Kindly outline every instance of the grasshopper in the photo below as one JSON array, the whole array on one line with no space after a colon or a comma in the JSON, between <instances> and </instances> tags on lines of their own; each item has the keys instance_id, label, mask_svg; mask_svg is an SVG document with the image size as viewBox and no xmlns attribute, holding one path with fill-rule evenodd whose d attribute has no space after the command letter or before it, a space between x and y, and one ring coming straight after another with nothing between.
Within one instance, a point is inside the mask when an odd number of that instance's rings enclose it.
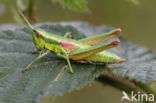
<instances>
[{"instance_id":1,"label":"grasshopper","mask_svg":"<svg viewBox=\"0 0 156 103\"><path fill-rule=\"evenodd\" d=\"M36 61L42 58L48 54L52 52L54 52L57 56L66 60L71 73L73 73L73 70L71 65L70 60L79 61L83 61L89 63L102 63L109 64L120 63L125 62L125 59L121 59L120 57L115 54L104 50L118 46L118 44L121 42L117 40L110 42L103 43L107 40L110 39L119 35L121 31L121 29L116 29L109 32L93 36L78 40L72 39L71 38L71 33L69 33L69 32L64 35L64 37L49 33L39 28L34 28L29 22L24 15L20 12L21 15L27 23L32 32L32 35L33 41L37 49L37 51L42 51L39 56L30 63L23 71L23 72L29 69L32 64Z\"/></svg>"}]
</instances>

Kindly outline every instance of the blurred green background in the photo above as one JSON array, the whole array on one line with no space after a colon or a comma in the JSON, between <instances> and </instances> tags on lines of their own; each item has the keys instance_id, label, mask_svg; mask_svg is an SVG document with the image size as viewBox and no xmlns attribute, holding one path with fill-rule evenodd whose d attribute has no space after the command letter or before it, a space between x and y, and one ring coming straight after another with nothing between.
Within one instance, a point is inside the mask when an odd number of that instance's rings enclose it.
<instances>
[{"instance_id":1,"label":"blurred green background","mask_svg":"<svg viewBox=\"0 0 156 103\"><path fill-rule=\"evenodd\" d=\"M140 0L140 3L137 5L128 2L128 0L86 0L89 2L87 3L89 10L90 8L90 13L84 13L70 10L61 6L62 5L52 3L50 0L36 0L35 3L35 14L37 18L38 22L51 22L72 21L82 21L87 22L94 25L108 25L114 27L119 27L123 30L122 35L129 40L130 40L136 43L144 46L148 48L154 52L156 52L156 45L155 47L156 41L156 7L156 0ZM48 97L43 101L48 101L46 100L52 101L56 103L84 103L82 102L89 103L96 103L94 102L103 103L111 103L113 102L118 103L122 102L120 100L122 96L122 92L118 90L107 85L103 85L99 83L95 82L94 82L91 87L86 87L79 91L74 91L71 93L67 93L62 97L57 97L54 101L48 98ZM16 3L16 0L0 0L0 24L16 23L16 22L13 17L13 15L10 9L10 7L15 7Z\"/></svg>"}]
</instances>

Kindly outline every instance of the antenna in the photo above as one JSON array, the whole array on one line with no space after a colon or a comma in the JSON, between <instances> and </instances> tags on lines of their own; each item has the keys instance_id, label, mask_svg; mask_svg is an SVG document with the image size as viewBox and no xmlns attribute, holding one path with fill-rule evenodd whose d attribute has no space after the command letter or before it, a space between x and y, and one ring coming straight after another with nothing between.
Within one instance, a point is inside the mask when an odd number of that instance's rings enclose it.
<instances>
[{"instance_id":1,"label":"antenna","mask_svg":"<svg viewBox=\"0 0 156 103\"><path fill-rule=\"evenodd\" d=\"M22 12L20 11L22 10L18 10L19 13L24 19L30 28L33 30L34 28L29 22Z\"/></svg>"}]
</instances>

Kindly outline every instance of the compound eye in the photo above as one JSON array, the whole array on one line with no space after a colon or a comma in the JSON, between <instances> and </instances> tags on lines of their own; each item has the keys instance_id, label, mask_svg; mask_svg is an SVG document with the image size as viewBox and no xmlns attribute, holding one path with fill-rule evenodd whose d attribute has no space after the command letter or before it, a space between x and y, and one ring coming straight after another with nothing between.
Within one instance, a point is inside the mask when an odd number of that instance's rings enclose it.
<instances>
[{"instance_id":1,"label":"compound eye","mask_svg":"<svg viewBox=\"0 0 156 103\"><path fill-rule=\"evenodd\" d=\"M41 34L37 31L34 29L33 31L36 35L37 38L40 38L41 36Z\"/></svg>"},{"instance_id":2,"label":"compound eye","mask_svg":"<svg viewBox=\"0 0 156 103\"><path fill-rule=\"evenodd\" d=\"M36 32L37 39L38 38L40 38L41 34L38 32Z\"/></svg>"}]
</instances>

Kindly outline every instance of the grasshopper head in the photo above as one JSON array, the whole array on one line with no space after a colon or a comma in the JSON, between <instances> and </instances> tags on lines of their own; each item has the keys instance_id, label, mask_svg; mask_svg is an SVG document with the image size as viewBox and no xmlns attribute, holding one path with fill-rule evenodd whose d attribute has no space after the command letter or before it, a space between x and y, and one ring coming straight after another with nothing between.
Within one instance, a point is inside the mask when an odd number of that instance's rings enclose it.
<instances>
[{"instance_id":1,"label":"grasshopper head","mask_svg":"<svg viewBox=\"0 0 156 103\"><path fill-rule=\"evenodd\" d=\"M32 35L33 41L35 45L38 50L43 50L44 48L45 41L43 39L40 32L36 31L38 30L33 29Z\"/></svg>"},{"instance_id":2,"label":"grasshopper head","mask_svg":"<svg viewBox=\"0 0 156 103\"><path fill-rule=\"evenodd\" d=\"M33 31L36 37L36 38L40 38L41 36L40 32L39 32L34 29Z\"/></svg>"},{"instance_id":3,"label":"grasshopper head","mask_svg":"<svg viewBox=\"0 0 156 103\"><path fill-rule=\"evenodd\" d=\"M41 39L41 33L32 26L22 12L19 10L19 14L21 15L28 25L30 29L31 31L32 29L32 35L33 41L37 49L40 50L44 49L44 41L42 37Z\"/></svg>"}]
</instances>

